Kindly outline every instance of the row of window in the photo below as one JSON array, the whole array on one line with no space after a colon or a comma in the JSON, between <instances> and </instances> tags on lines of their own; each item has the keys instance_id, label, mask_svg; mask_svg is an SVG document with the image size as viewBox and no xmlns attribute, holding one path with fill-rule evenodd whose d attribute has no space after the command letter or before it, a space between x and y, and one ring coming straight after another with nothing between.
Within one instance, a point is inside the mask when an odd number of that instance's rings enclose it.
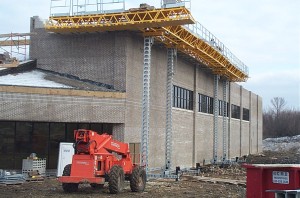
<instances>
[{"instance_id":1,"label":"row of window","mask_svg":"<svg viewBox=\"0 0 300 198\"><path fill-rule=\"evenodd\" d=\"M36 153L39 158L47 158L47 169L56 169L58 160L59 144L61 142L74 142L74 129L90 129L100 133L105 132L112 135L112 124L92 123L53 123L31 122L10 122L0 121L0 169L22 169L22 160L27 158L32 153Z\"/></svg>"},{"instance_id":2,"label":"row of window","mask_svg":"<svg viewBox=\"0 0 300 198\"><path fill-rule=\"evenodd\" d=\"M173 85L173 107L185 109L189 110L193 110L193 91L177 86ZM209 96L198 93L198 112L213 114L214 106L214 98ZM218 113L221 117L225 114L226 117L229 117L229 103L221 100L219 100L219 109ZM241 119L241 117L240 106L239 106L232 104L231 107L231 116L232 118ZM248 121L249 121L250 114L249 109L243 108L243 115L242 119ZM226 113L225 111L226 108Z\"/></svg>"},{"instance_id":3,"label":"row of window","mask_svg":"<svg viewBox=\"0 0 300 198\"><path fill-rule=\"evenodd\" d=\"M173 88L173 107L176 107L189 110L193 110L193 91L188 90L184 88L179 87L174 85Z\"/></svg>"}]
</instances>

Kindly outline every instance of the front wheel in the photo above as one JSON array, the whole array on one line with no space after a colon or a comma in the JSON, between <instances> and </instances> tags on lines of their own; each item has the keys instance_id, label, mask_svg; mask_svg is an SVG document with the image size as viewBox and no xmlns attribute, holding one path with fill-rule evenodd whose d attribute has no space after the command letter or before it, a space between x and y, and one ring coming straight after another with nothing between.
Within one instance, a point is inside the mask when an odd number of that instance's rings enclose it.
<instances>
[{"instance_id":1,"label":"front wheel","mask_svg":"<svg viewBox=\"0 0 300 198\"><path fill-rule=\"evenodd\" d=\"M62 183L62 187L64 191L68 193L75 192L78 190L78 185L80 184L76 183ZM65 166L63 172L62 176L70 176L71 172L71 164L69 164Z\"/></svg>"},{"instance_id":2,"label":"front wheel","mask_svg":"<svg viewBox=\"0 0 300 198\"><path fill-rule=\"evenodd\" d=\"M109 175L109 190L111 194L116 194L122 191L124 185L124 181L125 175L124 177L124 172L121 166L115 165L111 168Z\"/></svg>"},{"instance_id":3,"label":"front wheel","mask_svg":"<svg viewBox=\"0 0 300 198\"><path fill-rule=\"evenodd\" d=\"M143 192L145 188L146 184L146 172L144 168L137 166L133 168L132 174L130 180L130 185L132 192Z\"/></svg>"}]
</instances>

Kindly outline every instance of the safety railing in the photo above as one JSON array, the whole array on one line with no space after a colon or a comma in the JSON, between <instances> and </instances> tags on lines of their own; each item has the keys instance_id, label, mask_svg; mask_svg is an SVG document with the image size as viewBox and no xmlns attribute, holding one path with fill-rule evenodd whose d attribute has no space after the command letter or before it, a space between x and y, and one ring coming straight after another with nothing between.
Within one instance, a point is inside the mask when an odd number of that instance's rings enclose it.
<instances>
[{"instance_id":1,"label":"safety railing","mask_svg":"<svg viewBox=\"0 0 300 198\"><path fill-rule=\"evenodd\" d=\"M125 11L125 0L51 0L50 11L50 16L55 16L53 17L62 16L69 16L88 15L93 14L112 13L116 13Z\"/></svg>"},{"instance_id":2,"label":"safety railing","mask_svg":"<svg viewBox=\"0 0 300 198\"><path fill-rule=\"evenodd\" d=\"M229 61L241 71L246 74L249 75L249 71L247 66L234 55L222 42L209 31L201 24L198 22L194 23L196 24L189 24L182 26L206 42L211 46L218 51L228 59L228 61Z\"/></svg>"},{"instance_id":3,"label":"safety railing","mask_svg":"<svg viewBox=\"0 0 300 198\"><path fill-rule=\"evenodd\" d=\"M191 10L191 0L161 0L161 8L166 8L179 7L183 7L181 6L188 8L186 9Z\"/></svg>"}]
</instances>

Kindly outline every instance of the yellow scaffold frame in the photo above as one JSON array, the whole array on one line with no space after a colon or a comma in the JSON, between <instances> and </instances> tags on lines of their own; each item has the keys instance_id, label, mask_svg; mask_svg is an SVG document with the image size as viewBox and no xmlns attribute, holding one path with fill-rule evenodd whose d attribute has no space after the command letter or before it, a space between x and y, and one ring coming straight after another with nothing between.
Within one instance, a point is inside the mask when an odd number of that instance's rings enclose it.
<instances>
[{"instance_id":1,"label":"yellow scaffold frame","mask_svg":"<svg viewBox=\"0 0 300 198\"><path fill-rule=\"evenodd\" d=\"M183 53L200 62L206 65L212 70L214 74L218 74L225 77L234 82L246 81L248 78L248 74L233 63L223 54L222 49L208 42L191 32L182 25L189 24L194 24L195 22L189 10L184 7L176 7L174 8L167 8L148 10L137 9L119 13L83 15L79 16L56 16L50 17L48 22L45 27L49 31L59 33L82 32L112 31L125 30L143 32L145 36L153 36L159 41L167 46L176 48Z\"/></svg>"},{"instance_id":2,"label":"yellow scaffold frame","mask_svg":"<svg viewBox=\"0 0 300 198\"><path fill-rule=\"evenodd\" d=\"M182 26L167 26L169 27L155 28L151 28L149 31L145 31L144 36L155 36L158 41L162 42L169 47L175 46L178 50L203 63L213 70L213 73L228 77L232 81L245 81L248 77L247 75L236 67L222 54L222 50L217 47L219 46L211 46L211 45L190 32Z\"/></svg>"},{"instance_id":3,"label":"yellow scaffold frame","mask_svg":"<svg viewBox=\"0 0 300 198\"><path fill-rule=\"evenodd\" d=\"M47 29L57 33L63 33L75 31L78 32L112 31L125 30L138 30L144 28L161 27L165 26L176 25L193 24L194 21L190 13L186 8L182 7L177 7L179 8L165 9L142 10L138 11L131 11L116 13L94 14L90 15L70 16L56 16L50 17L48 22L45 27Z\"/></svg>"}]
</instances>

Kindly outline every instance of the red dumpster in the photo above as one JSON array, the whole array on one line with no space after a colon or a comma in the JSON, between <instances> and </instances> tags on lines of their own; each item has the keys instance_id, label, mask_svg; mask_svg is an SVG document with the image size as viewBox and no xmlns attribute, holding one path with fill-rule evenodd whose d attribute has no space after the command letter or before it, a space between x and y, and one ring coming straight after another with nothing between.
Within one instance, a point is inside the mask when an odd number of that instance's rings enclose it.
<instances>
[{"instance_id":1,"label":"red dumpster","mask_svg":"<svg viewBox=\"0 0 300 198\"><path fill-rule=\"evenodd\" d=\"M300 189L300 165L292 164L251 164L253 165L248 164L244 164L243 167L247 168L247 198L275 198L275 192L265 192L268 190L291 190Z\"/></svg>"}]
</instances>

